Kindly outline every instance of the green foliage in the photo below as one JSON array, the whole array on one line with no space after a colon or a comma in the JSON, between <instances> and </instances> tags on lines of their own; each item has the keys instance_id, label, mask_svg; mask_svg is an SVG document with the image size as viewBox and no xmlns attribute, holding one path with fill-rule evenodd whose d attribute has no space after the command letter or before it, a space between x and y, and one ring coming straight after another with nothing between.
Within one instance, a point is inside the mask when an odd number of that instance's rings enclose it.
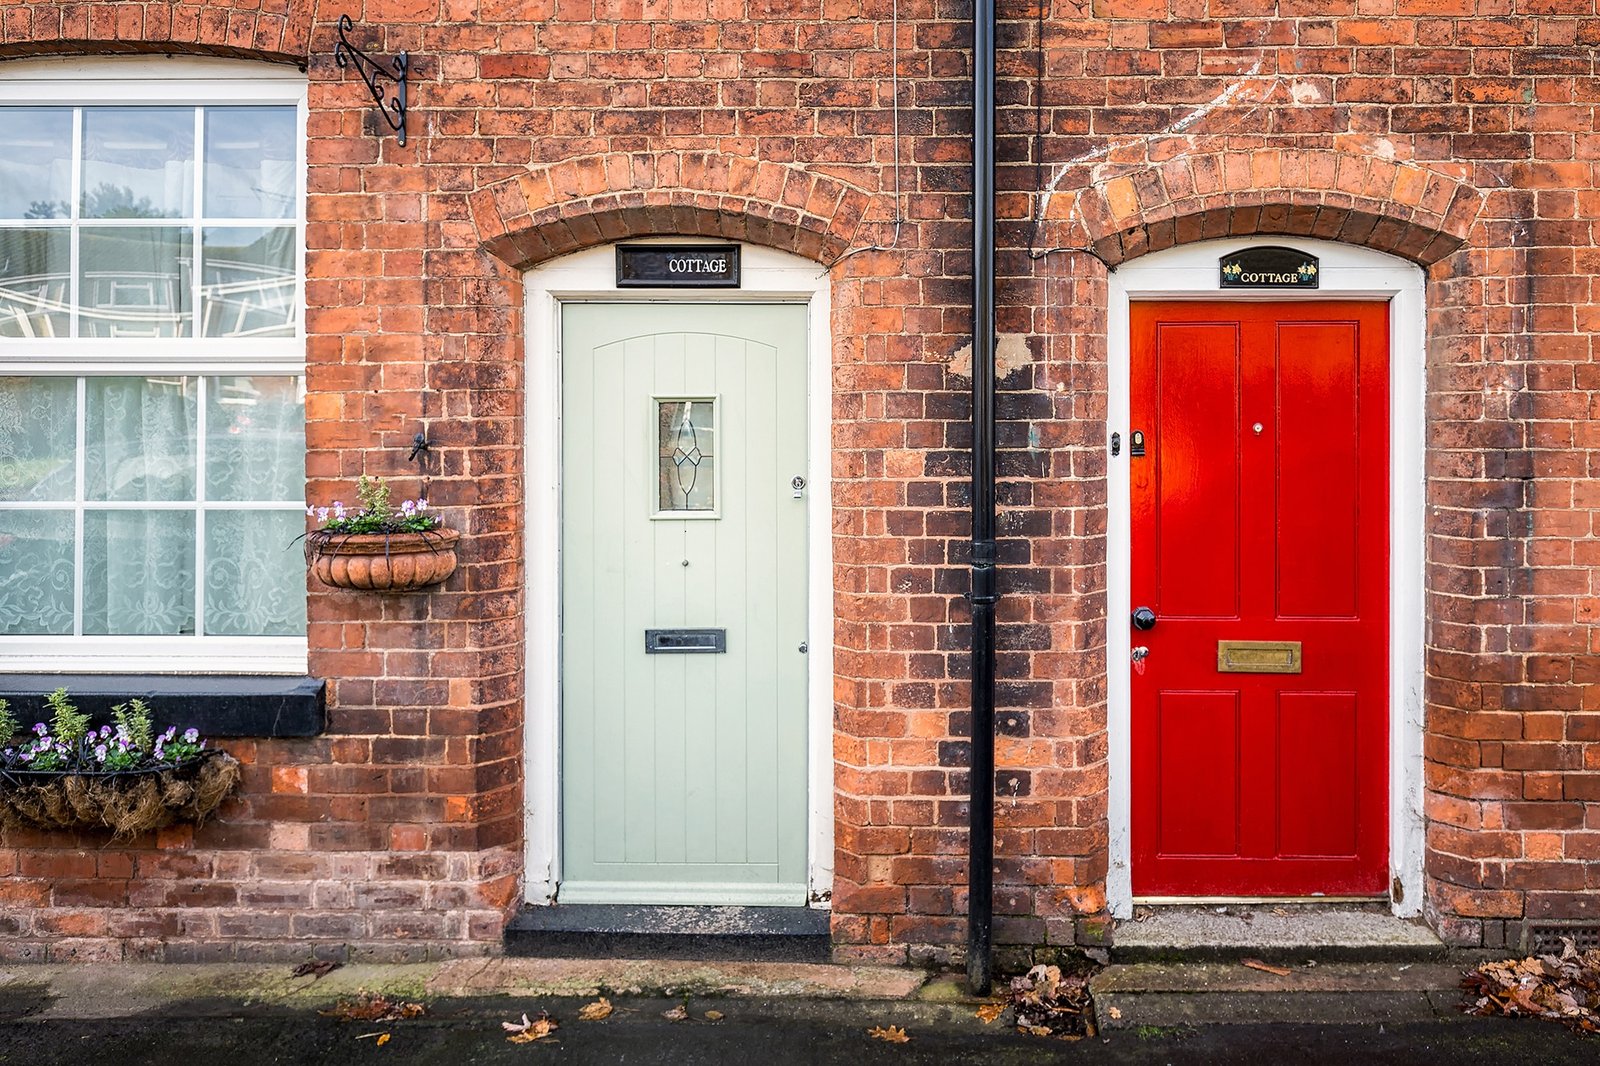
<instances>
[{"instance_id":1,"label":"green foliage","mask_svg":"<svg viewBox=\"0 0 1600 1066\"><path fill-rule=\"evenodd\" d=\"M387 534L428 532L440 528L442 520L430 511L426 500L404 501L397 509L392 502L390 489L384 479L360 475L357 484L357 493L361 506L360 511L347 511L340 502L331 509L323 507L310 507L307 512L323 522L322 531L334 534Z\"/></svg>"},{"instance_id":2,"label":"green foliage","mask_svg":"<svg viewBox=\"0 0 1600 1066\"><path fill-rule=\"evenodd\" d=\"M79 744L87 734L90 724L90 717L86 714L82 713L70 702L65 688L59 688L47 697L46 701L53 713L51 727L52 735L60 742L70 747Z\"/></svg>"},{"instance_id":3,"label":"green foliage","mask_svg":"<svg viewBox=\"0 0 1600 1066\"><path fill-rule=\"evenodd\" d=\"M0 699L0 748L6 747L17 734L19 725L16 719L9 710L8 700Z\"/></svg>"},{"instance_id":4,"label":"green foliage","mask_svg":"<svg viewBox=\"0 0 1600 1066\"><path fill-rule=\"evenodd\" d=\"M363 506L362 514L371 516L381 521L387 521L392 517L391 490L382 478L371 478L363 474L358 477L357 488L357 495Z\"/></svg>"},{"instance_id":5,"label":"green foliage","mask_svg":"<svg viewBox=\"0 0 1600 1066\"><path fill-rule=\"evenodd\" d=\"M153 729L149 704L135 697L127 704L119 704L112 708L113 722L127 739L131 748L138 752L148 752L151 748L153 740Z\"/></svg>"}]
</instances>

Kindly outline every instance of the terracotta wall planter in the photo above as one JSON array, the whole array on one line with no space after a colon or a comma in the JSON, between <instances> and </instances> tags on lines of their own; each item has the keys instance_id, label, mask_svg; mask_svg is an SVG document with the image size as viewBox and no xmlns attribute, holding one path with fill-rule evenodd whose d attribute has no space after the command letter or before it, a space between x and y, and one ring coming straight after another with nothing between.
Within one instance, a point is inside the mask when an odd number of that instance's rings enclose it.
<instances>
[{"instance_id":1,"label":"terracotta wall planter","mask_svg":"<svg viewBox=\"0 0 1600 1066\"><path fill-rule=\"evenodd\" d=\"M317 532L307 537L307 558L313 572L320 581L329 586L368 591L401 592L418 589L444 581L455 571L457 564L456 546L460 536L457 530L442 528L425 533L373 534L344 534Z\"/></svg>"}]
</instances>

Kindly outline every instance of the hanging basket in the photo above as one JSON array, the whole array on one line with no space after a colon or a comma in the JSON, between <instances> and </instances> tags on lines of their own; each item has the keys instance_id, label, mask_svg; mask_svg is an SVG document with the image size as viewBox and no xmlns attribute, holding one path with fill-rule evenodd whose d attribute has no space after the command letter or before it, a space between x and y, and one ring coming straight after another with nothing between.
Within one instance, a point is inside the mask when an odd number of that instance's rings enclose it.
<instances>
[{"instance_id":1,"label":"hanging basket","mask_svg":"<svg viewBox=\"0 0 1600 1066\"><path fill-rule=\"evenodd\" d=\"M443 527L427 532L381 534L348 534L319 530L308 535L305 540L307 561L318 580L329 586L349 589L388 592L412 591L442 582L455 572L457 564L456 546L460 536L459 531Z\"/></svg>"},{"instance_id":2,"label":"hanging basket","mask_svg":"<svg viewBox=\"0 0 1600 1066\"><path fill-rule=\"evenodd\" d=\"M115 840L180 823L201 824L237 786L241 774L239 762L227 753L216 749L182 764L136 771L78 772L0 770L0 831L19 828L111 830Z\"/></svg>"}]
</instances>

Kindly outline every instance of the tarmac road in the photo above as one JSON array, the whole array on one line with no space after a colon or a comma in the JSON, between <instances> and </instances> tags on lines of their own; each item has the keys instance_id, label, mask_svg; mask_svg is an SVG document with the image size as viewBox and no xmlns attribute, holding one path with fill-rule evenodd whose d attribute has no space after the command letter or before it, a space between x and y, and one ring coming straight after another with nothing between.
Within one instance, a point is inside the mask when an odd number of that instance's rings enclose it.
<instances>
[{"instance_id":1,"label":"tarmac road","mask_svg":"<svg viewBox=\"0 0 1600 1066\"><path fill-rule=\"evenodd\" d=\"M1396 1025L1215 1025L1202 1030L1126 1030L1073 1042L1027 1036L980 1023L967 1006L860 1001L698 997L687 999L615 998L613 1016L593 1023L576 1020L585 1000L507 998L434 1000L422 1018L390 1023L345 1022L305 1008L202 1001L175 1002L131 1017L104 1019L49 1018L49 998L23 988L0 989L0 1063L4 1066L263 1066L267 1064L556 1064L755 1064L841 1064L845 1066L1057 1063L1272 1066L1303 1063L1477 1066L1600 1062L1600 1038L1580 1036L1548 1022L1466 1019ZM544 1010L561 1024L553 1036L531 1044L509 1044L499 1022ZM903 1025L911 1040L899 1045L870 1038L869 1027ZM691 1020L671 1022L662 1013L686 1001ZM724 1012L720 1021L704 1020L707 1010Z\"/></svg>"}]
</instances>

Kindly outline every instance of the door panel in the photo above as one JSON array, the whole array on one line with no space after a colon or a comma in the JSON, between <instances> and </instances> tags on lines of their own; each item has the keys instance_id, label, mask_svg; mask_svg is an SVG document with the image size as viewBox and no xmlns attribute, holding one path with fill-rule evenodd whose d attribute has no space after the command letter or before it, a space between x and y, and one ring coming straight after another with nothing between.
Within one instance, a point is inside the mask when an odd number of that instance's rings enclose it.
<instances>
[{"instance_id":1,"label":"door panel","mask_svg":"<svg viewBox=\"0 0 1600 1066\"><path fill-rule=\"evenodd\" d=\"M789 483L806 469L806 309L797 305L575 304L563 308L562 720L563 876L559 899L568 902L795 904L805 903L806 813L806 505ZM646 631L722 629L726 643L719 652L646 652Z\"/></svg>"},{"instance_id":2,"label":"door panel","mask_svg":"<svg viewBox=\"0 0 1600 1066\"><path fill-rule=\"evenodd\" d=\"M1155 610L1155 628L1134 632L1133 643L1149 650L1133 672L1133 882L1136 896L1379 894L1387 887L1388 325L1386 304L1350 301L1310 303L1135 303L1132 307L1131 430L1144 434L1146 454L1131 457L1133 604ZM1218 642L1298 642L1298 673L1224 672Z\"/></svg>"}]
</instances>

